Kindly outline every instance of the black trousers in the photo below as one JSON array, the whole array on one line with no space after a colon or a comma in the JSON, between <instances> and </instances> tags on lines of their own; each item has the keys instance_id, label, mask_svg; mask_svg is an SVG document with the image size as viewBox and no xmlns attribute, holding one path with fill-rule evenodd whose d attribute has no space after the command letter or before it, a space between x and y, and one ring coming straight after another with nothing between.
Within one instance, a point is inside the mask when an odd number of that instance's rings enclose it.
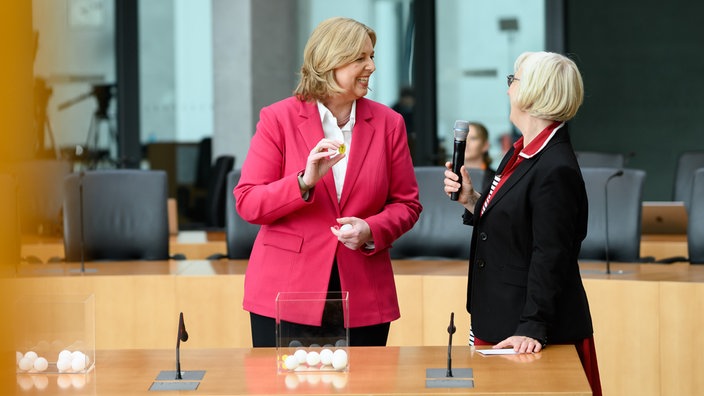
<instances>
[{"instance_id":1,"label":"black trousers","mask_svg":"<svg viewBox=\"0 0 704 396\"><path fill-rule=\"evenodd\" d=\"M343 319L339 314L324 310L321 326L313 326L291 323L281 323L286 332L302 334L313 334L318 337L323 338L339 333L344 325ZM385 346L388 338L390 322L375 325L353 328L349 328L349 346ZM253 347L276 347L276 323L275 319L250 312L250 318ZM339 292L341 289L337 265L334 262L327 292Z\"/></svg>"}]
</instances>

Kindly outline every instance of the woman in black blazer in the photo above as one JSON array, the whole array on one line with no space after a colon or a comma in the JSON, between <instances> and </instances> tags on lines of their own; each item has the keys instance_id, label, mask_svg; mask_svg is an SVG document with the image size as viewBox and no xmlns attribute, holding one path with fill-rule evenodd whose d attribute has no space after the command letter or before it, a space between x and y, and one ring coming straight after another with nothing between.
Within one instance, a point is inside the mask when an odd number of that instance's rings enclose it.
<instances>
[{"instance_id":1,"label":"woman in black blazer","mask_svg":"<svg viewBox=\"0 0 704 396\"><path fill-rule=\"evenodd\" d=\"M444 181L446 194L460 190L459 202L465 207L464 223L473 226L467 296L467 309L471 316L471 326L475 345L492 345L496 348L512 347L517 353L536 353L549 344L575 344L595 395L601 393L590 312L577 261L581 245L587 231L587 198L583 180L565 125L576 113L583 101L583 85L580 73L573 61L559 54L543 52L523 53L515 62L514 74L508 76L511 121L523 135L505 155L491 184L485 185L483 193L474 190L468 173L463 166L461 186L448 161Z\"/></svg>"}]
</instances>

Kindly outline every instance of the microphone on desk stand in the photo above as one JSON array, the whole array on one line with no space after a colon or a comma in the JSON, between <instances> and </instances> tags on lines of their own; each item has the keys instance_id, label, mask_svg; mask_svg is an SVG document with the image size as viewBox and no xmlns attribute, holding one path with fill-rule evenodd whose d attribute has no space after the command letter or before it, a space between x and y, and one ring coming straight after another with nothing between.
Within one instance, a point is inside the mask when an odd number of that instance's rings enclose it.
<instances>
[{"instance_id":1,"label":"microphone on desk stand","mask_svg":"<svg viewBox=\"0 0 704 396\"><path fill-rule=\"evenodd\" d=\"M449 325L447 329L449 336L447 356L447 366L446 377L453 377L451 360L452 340L453 335L456 331L456 328L454 324L454 312L452 312L450 317L450 321Z\"/></svg>"},{"instance_id":2,"label":"microphone on desk stand","mask_svg":"<svg viewBox=\"0 0 704 396\"><path fill-rule=\"evenodd\" d=\"M182 377L180 361L180 344L182 341L185 342L188 340L188 333L186 332L182 311L179 316L179 321L177 338L176 351L176 378L174 379L180 380L184 379Z\"/></svg>"},{"instance_id":3,"label":"microphone on desk stand","mask_svg":"<svg viewBox=\"0 0 704 396\"><path fill-rule=\"evenodd\" d=\"M606 274L611 274L609 252L609 227L608 204L608 185L609 181L616 177L620 177L624 174L623 170L618 170L607 178L605 184L604 191L605 203L604 201L605 223L605 250L606 270Z\"/></svg>"}]
</instances>

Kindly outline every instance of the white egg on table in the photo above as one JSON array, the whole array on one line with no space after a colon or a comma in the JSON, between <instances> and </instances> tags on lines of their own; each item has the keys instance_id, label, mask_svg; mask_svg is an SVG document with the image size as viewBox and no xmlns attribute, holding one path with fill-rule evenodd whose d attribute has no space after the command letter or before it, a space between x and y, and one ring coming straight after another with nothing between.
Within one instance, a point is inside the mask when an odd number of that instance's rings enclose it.
<instances>
[{"instance_id":1,"label":"white egg on table","mask_svg":"<svg viewBox=\"0 0 704 396\"><path fill-rule=\"evenodd\" d=\"M29 351L25 353L24 358L30 359L30 360L32 363L38 358L38 354L36 352L32 351Z\"/></svg>"},{"instance_id":2,"label":"white egg on table","mask_svg":"<svg viewBox=\"0 0 704 396\"><path fill-rule=\"evenodd\" d=\"M288 370L295 370L299 365L299 363L295 355L290 355L288 356L287 356L284 362L285 368Z\"/></svg>"},{"instance_id":3,"label":"white egg on table","mask_svg":"<svg viewBox=\"0 0 704 396\"><path fill-rule=\"evenodd\" d=\"M66 372L71 370L72 364L72 360L70 359L63 358L57 361L57 369L61 372Z\"/></svg>"},{"instance_id":4,"label":"white egg on table","mask_svg":"<svg viewBox=\"0 0 704 396\"><path fill-rule=\"evenodd\" d=\"M317 366L320 362L321 360L319 352L312 351L307 354L306 361L309 367L310 366Z\"/></svg>"},{"instance_id":5,"label":"white egg on table","mask_svg":"<svg viewBox=\"0 0 704 396\"><path fill-rule=\"evenodd\" d=\"M307 352L301 348L294 353L294 355L300 365L306 363L307 357Z\"/></svg>"},{"instance_id":6,"label":"white egg on table","mask_svg":"<svg viewBox=\"0 0 704 396\"><path fill-rule=\"evenodd\" d=\"M77 358L75 358L71 360L71 369L76 372L82 371L86 368L86 364L85 359Z\"/></svg>"},{"instance_id":7,"label":"white egg on table","mask_svg":"<svg viewBox=\"0 0 704 396\"><path fill-rule=\"evenodd\" d=\"M40 372L41 372L45 371L48 367L48 362L46 358L42 357L38 357L33 363L33 365L34 369Z\"/></svg>"},{"instance_id":8,"label":"white egg on table","mask_svg":"<svg viewBox=\"0 0 704 396\"><path fill-rule=\"evenodd\" d=\"M332 364L333 354L332 350L325 348L320 353L320 362L324 365L330 365Z\"/></svg>"},{"instance_id":9,"label":"white egg on table","mask_svg":"<svg viewBox=\"0 0 704 396\"><path fill-rule=\"evenodd\" d=\"M338 370L345 369L343 368L347 367L348 361L348 356L346 351L342 349L337 349L339 350L334 351L333 355L332 364L334 369Z\"/></svg>"},{"instance_id":10,"label":"white egg on table","mask_svg":"<svg viewBox=\"0 0 704 396\"><path fill-rule=\"evenodd\" d=\"M70 360L71 358L71 351L67 350L63 350L59 353L57 361L58 360L61 360L66 359Z\"/></svg>"},{"instance_id":11,"label":"white egg on table","mask_svg":"<svg viewBox=\"0 0 704 396\"><path fill-rule=\"evenodd\" d=\"M34 362L31 358L24 357L19 361L18 365L19 369L23 371L28 371L32 369L33 367Z\"/></svg>"}]
</instances>

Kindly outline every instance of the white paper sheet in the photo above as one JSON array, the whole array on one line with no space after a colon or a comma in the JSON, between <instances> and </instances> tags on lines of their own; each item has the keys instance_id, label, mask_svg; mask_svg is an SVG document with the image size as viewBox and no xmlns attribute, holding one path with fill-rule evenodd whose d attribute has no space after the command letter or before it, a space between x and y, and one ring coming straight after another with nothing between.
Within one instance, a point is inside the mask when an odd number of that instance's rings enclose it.
<instances>
[{"instance_id":1,"label":"white paper sheet","mask_svg":"<svg viewBox=\"0 0 704 396\"><path fill-rule=\"evenodd\" d=\"M508 349L479 349L476 351L483 355L510 355L519 354L516 352L511 348L506 348Z\"/></svg>"}]
</instances>

